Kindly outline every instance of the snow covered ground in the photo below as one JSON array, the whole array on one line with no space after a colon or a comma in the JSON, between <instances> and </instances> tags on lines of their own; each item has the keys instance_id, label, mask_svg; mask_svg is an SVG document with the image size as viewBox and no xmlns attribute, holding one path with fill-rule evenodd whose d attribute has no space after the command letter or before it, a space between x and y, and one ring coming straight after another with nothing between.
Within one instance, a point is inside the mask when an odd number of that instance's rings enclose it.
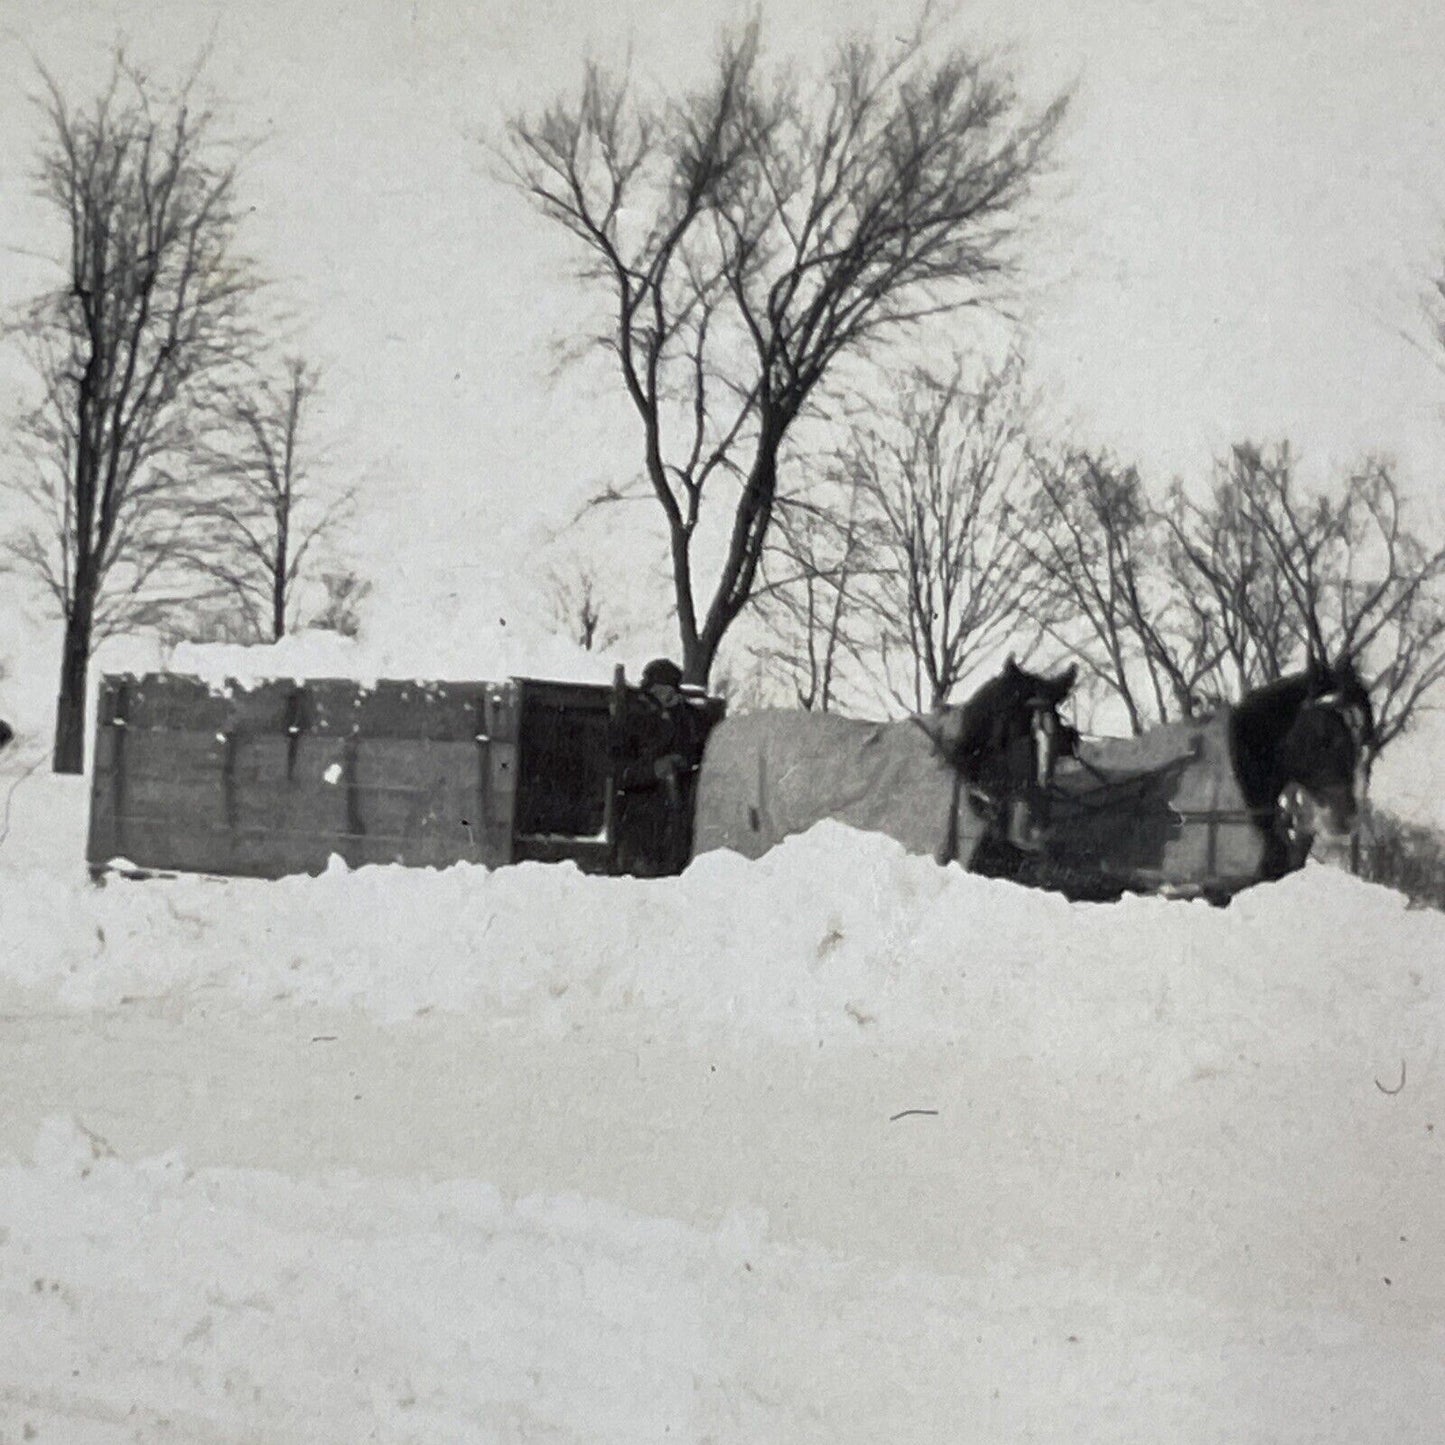
<instances>
[{"instance_id":1,"label":"snow covered ground","mask_svg":"<svg viewBox=\"0 0 1445 1445\"><path fill-rule=\"evenodd\" d=\"M81 861L85 784L32 772L26 751L0 758L8 831L0 848L0 1442L623 1442L1436 1441L1445 1411L1445 995L1445 918L1320 866L1225 909L1150 900L1081 907L906 857L891 843L826 825L755 864L715 854L675 881L591 880L567 868L337 871L317 880L88 882Z\"/></svg>"},{"instance_id":2,"label":"snow covered ground","mask_svg":"<svg viewBox=\"0 0 1445 1445\"><path fill-rule=\"evenodd\" d=\"M1152 900L1082 907L906 857L890 842L826 825L753 864L712 854L675 881L587 879L569 868L336 871L316 880L89 882L83 864L87 783L45 771L53 648L12 652L0 707L21 733L0 772L0 1444L423 1442L766 1445L770 1442L1436 1442L1445 1413L1445 995L1445 918L1320 866L1225 909ZM437 635L424 657L407 630L360 645L307 636L270 655L190 653L172 661L206 675L609 676L611 662L550 652L501 620ZM148 669L164 659L131 646L98 665Z\"/></svg>"}]
</instances>

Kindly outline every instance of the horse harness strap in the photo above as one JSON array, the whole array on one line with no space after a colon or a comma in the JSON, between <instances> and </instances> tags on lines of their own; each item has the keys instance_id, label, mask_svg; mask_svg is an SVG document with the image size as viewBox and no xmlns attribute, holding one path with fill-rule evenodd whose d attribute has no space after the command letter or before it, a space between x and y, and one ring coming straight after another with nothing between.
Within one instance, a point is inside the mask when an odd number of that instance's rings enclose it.
<instances>
[{"instance_id":1,"label":"horse harness strap","mask_svg":"<svg viewBox=\"0 0 1445 1445\"><path fill-rule=\"evenodd\" d=\"M955 769L952 784L952 794L945 838L945 844L942 862L948 863L956 860L960 830L959 810L964 784L962 774Z\"/></svg>"},{"instance_id":2,"label":"horse harness strap","mask_svg":"<svg viewBox=\"0 0 1445 1445\"><path fill-rule=\"evenodd\" d=\"M1074 760L1100 784L1100 792L1112 789L1122 792L1145 781L1160 777L1172 770L1199 760L1202 754L1197 739L1193 747L1151 767L1132 772L1111 773L1076 754ZM1198 824L1238 824L1264 822L1278 816L1278 802L1253 808L1245 807L1221 808L1181 808L1170 805L1170 811L1183 822ZM1094 804L1086 795L1070 794L1051 784L1049 791L1051 799L1063 799L1087 807L1108 807L1107 799Z\"/></svg>"},{"instance_id":3,"label":"horse harness strap","mask_svg":"<svg viewBox=\"0 0 1445 1445\"><path fill-rule=\"evenodd\" d=\"M1268 820L1278 815L1278 804L1256 808L1210 809L1184 809L1171 807L1171 811L1184 822L1228 823L1242 824Z\"/></svg>"},{"instance_id":4,"label":"horse harness strap","mask_svg":"<svg viewBox=\"0 0 1445 1445\"><path fill-rule=\"evenodd\" d=\"M982 813L998 822L1012 790L1001 798L977 783L967 780L961 768L955 765L950 768L952 773L951 794L943 852L943 862L956 861L960 834L960 809L965 797ZM921 717L915 715L908 718L937 745ZM1017 792L1027 793L1028 789L1026 785Z\"/></svg>"}]
</instances>

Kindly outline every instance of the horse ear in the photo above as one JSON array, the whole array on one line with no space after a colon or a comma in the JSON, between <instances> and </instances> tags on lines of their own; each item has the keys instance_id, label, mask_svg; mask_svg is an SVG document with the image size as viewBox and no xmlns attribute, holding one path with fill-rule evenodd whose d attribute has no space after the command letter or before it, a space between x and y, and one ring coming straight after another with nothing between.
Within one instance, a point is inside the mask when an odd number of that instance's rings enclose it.
<instances>
[{"instance_id":1,"label":"horse ear","mask_svg":"<svg viewBox=\"0 0 1445 1445\"><path fill-rule=\"evenodd\" d=\"M1055 704L1061 702L1069 693L1076 682L1078 670L1076 663L1072 663L1055 678L1050 681L1048 690Z\"/></svg>"},{"instance_id":2,"label":"horse ear","mask_svg":"<svg viewBox=\"0 0 1445 1445\"><path fill-rule=\"evenodd\" d=\"M1013 679L1020 675L1020 669L1016 661L1014 654L1010 653L1007 658L1003 670L1003 675L1008 678Z\"/></svg>"},{"instance_id":3,"label":"horse ear","mask_svg":"<svg viewBox=\"0 0 1445 1445\"><path fill-rule=\"evenodd\" d=\"M1313 694L1323 691L1328 687L1330 680L1328 668L1312 650L1308 655L1305 671L1305 676L1309 691Z\"/></svg>"}]
</instances>

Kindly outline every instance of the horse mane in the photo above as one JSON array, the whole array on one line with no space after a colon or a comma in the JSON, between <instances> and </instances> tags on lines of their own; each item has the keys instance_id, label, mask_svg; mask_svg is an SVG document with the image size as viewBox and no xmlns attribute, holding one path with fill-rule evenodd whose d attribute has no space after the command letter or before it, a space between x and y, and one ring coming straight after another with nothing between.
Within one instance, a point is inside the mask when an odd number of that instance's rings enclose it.
<instances>
[{"instance_id":1,"label":"horse mane","mask_svg":"<svg viewBox=\"0 0 1445 1445\"><path fill-rule=\"evenodd\" d=\"M1249 691L1232 709L1235 722L1247 729L1287 713L1292 716L1312 695L1318 695L1319 685L1318 675L1306 671L1284 676Z\"/></svg>"},{"instance_id":2,"label":"horse mane","mask_svg":"<svg viewBox=\"0 0 1445 1445\"><path fill-rule=\"evenodd\" d=\"M971 697L957 708L958 728L952 746L949 760L972 781L977 781L977 774L984 755L997 734L999 715L1014 699L1008 692L1009 679L1002 675L989 680Z\"/></svg>"},{"instance_id":3,"label":"horse mane","mask_svg":"<svg viewBox=\"0 0 1445 1445\"><path fill-rule=\"evenodd\" d=\"M1265 808L1273 803L1278 790L1274 773L1274 750L1310 697L1318 694L1320 677L1313 667L1269 682L1243 695L1230 712L1230 752L1235 774L1249 808Z\"/></svg>"},{"instance_id":4,"label":"horse mane","mask_svg":"<svg viewBox=\"0 0 1445 1445\"><path fill-rule=\"evenodd\" d=\"M1369 692L1351 659L1347 657L1333 665L1311 661L1303 671L1281 677L1250 691L1232 708L1236 725L1245 738L1286 715L1293 716L1305 703L1337 692L1346 706L1359 708L1365 718L1367 738L1374 734L1374 714Z\"/></svg>"}]
</instances>

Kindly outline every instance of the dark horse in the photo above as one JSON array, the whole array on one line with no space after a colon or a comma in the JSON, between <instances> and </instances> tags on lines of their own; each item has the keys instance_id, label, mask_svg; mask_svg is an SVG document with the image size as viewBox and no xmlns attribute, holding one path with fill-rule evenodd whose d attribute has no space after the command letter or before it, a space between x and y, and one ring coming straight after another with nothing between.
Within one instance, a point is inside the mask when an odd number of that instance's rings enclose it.
<instances>
[{"instance_id":1,"label":"dark horse","mask_svg":"<svg viewBox=\"0 0 1445 1445\"><path fill-rule=\"evenodd\" d=\"M1003 671L963 704L899 722L873 722L792 710L762 711L722 720L710 735L699 776L693 854L726 848L754 858L826 818L892 837L910 851L973 867L987 865L994 854L1022 853L1041 844L1040 814L1056 760L1072 735L1056 711L1075 681L1074 667L1051 679L1025 671L1010 658Z\"/></svg>"},{"instance_id":2,"label":"dark horse","mask_svg":"<svg viewBox=\"0 0 1445 1445\"><path fill-rule=\"evenodd\" d=\"M1354 832L1375 744L1375 718L1368 691L1348 657L1333 666L1312 660L1305 670L1250 692L1235 709L1231 720L1230 745L1235 774L1247 807L1263 839L1262 879L1275 879L1303 865L1317 831L1336 838Z\"/></svg>"},{"instance_id":3,"label":"dark horse","mask_svg":"<svg viewBox=\"0 0 1445 1445\"><path fill-rule=\"evenodd\" d=\"M1010 654L1001 673L978 689L960 708L943 710L919 722L932 736L942 758L954 769L959 784L990 825L983 854L996 842L1008 850L1033 851L1041 845L1047 800L1058 758L1074 754L1079 734L1059 717L1058 708L1070 692L1078 674L1074 664L1052 679L1020 668ZM987 857L976 852L973 865L977 872Z\"/></svg>"}]
</instances>

